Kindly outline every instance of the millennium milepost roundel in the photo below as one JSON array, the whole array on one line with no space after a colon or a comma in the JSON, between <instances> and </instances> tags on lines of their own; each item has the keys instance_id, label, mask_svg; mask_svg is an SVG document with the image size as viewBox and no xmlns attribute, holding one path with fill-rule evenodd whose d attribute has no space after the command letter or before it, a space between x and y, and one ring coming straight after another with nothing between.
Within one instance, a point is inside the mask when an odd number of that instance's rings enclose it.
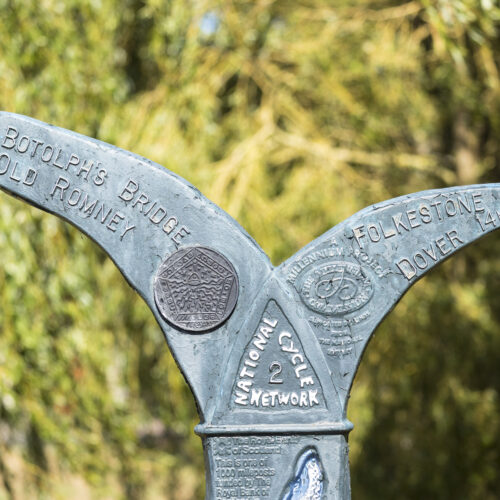
<instances>
[{"instance_id":1,"label":"millennium milepost roundel","mask_svg":"<svg viewBox=\"0 0 500 500\"><path fill-rule=\"evenodd\" d=\"M164 319L173 325L187 331L194 332L202 332L216 328L226 321L233 311L236 304L239 292L239 284L237 275L233 266L223 255L212 249L200 246L182 248L168 256L161 265L156 275L154 286L155 301L159 311Z\"/></svg>"},{"instance_id":2,"label":"millennium milepost roundel","mask_svg":"<svg viewBox=\"0 0 500 500\"><path fill-rule=\"evenodd\" d=\"M302 299L308 308L326 315L344 315L361 308L371 299L373 292L373 286L369 277L360 265L354 263L342 261L336 261L314 268L306 274L300 293Z\"/></svg>"}]
</instances>

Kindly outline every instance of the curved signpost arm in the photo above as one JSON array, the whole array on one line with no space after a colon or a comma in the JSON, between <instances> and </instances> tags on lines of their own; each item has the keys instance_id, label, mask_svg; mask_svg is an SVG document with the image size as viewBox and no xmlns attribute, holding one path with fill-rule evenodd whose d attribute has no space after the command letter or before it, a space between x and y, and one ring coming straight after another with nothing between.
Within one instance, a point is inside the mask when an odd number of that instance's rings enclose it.
<instances>
[{"instance_id":1,"label":"curved signpost arm","mask_svg":"<svg viewBox=\"0 0 500 500\"><path fill-rule=\"evenodd\" d=\"M394 307L408 289L431 269L477 239L500 227L500 184L485 184L426 191L400 197L367 207L313 241L283 264L280 269L282 277L289 285L297 299L301 316L306 319L317 337L329 366L334 383L342 397L342 405L345 410L351 385L362 355L371 335L383 319Z\"/></svg>"},{"instance_id":2,"label":"curved signpost arm","mask_svg":"<svg viewBox=\"0 0 500 500\"><path fill-rule=\"evenodd\" d=\"M158 320L176 360L187 379L203 414L217 385L222 364L213 362L214 358L222 360L230 340L237 331L246 310L244 304L250 303L271 268L268 258L246 232L230 217L184 180L160 166L133 154L99 141L22 116L9 113L0 113L0 188L69 222L96 241L110 256L133 288L142 296ZM164 258L180 248L197 245L211 246L229 260L239 276L239 302L229 321L203 335L181 333L164 319L155 305L154 284L157 271Z\"/></svg>"},{"instance_id":3,"label":"curved signpost arm","mask_svg":"<svg viewBox=\"0 0 500 500\"><path fill-rule=\"evenodd\" d=\"M183 179L148 160L96 140L19 115L0 113L0 189L66 220L97 242L110 256L133 288L144 298L166 336L168 344L197 401L201 422L195 430L203 439L207 472L207 499L349 500L350 496L347 436L353 425L345 419L348 394L362 354L374 330L412 284L439 263L473 241L500 226L500 184L457 187L412 194L368 207L319 237L276 269L258 245L234 220Z\"/></svg>"}]
</instances>

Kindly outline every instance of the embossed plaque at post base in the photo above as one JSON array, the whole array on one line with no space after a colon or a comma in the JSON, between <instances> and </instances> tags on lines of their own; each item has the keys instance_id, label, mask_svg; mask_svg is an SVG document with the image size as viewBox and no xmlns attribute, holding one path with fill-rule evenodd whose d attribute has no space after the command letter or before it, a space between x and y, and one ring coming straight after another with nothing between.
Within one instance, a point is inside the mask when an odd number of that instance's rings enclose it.
<instances>
[{"instance_id":1,"label":"embossed plaque at post base","mask_svg":"<svg viewBox=\"0 0 500 500\"><path fill-rule=\"evenodd\" d=\"M204 443L207 475L206 499L333 500L350 498L347 437L352 425L346 418L346 406L355 371L371 334L408 288L426 272L468 244L500 226L500 184L455 187L412 194L368 207L325 233L278 267L273 267L260 247L234 220L185 181L159 165L115 147L20 115L0 113L0 188L70 222L97 242L112 258L132 287L142 296L154 314L197 401L201 422L195 429Z\"/></svg>"}]
</instances>

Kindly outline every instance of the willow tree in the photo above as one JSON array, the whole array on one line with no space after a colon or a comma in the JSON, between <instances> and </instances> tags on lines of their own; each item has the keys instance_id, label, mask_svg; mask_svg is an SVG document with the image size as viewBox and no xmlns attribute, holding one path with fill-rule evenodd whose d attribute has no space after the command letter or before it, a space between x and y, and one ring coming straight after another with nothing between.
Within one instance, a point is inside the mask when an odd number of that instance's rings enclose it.
<instances>
[{"instance_id":1,"label":"willow tree","mask_svg":"<svg viewBox=\"0 0 500 500\"><path fill-rule=\"evenodd\" d=\"M0 2L0 107L72 129L146 156L183 176L240 221L277 264L324 231L367 204L409 192L466 183L498 181L500 171L499 6L491 0L415 0L404 3L382 0L220 1L200 0L89 0ZM191 431L197 420L192 399L147 308L124 285L123 279L95 245L55 219L3 197L0 201L0 452L1 498L66 498L76 491L98 498L202 498L202 447ZM499 237L493 235L440 268L413 289L382 326L368 350L353 389L351 453L353 498L495 498L500 490L500 376Z\"/></svg>"}]
</instances>

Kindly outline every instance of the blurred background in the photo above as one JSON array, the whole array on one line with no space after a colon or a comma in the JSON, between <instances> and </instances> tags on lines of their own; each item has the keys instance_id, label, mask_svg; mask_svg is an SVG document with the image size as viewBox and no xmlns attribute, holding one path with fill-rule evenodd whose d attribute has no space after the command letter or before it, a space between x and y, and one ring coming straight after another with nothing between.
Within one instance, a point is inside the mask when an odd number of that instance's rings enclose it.
<instances>
[{"instance_id":1,"label":"blurred background","mask_svg":"<svg viewBox=\"0 0 500 500\"><path fill-rule=\"evenodd\" d=\"M500 180L499 2L495 0L255 0L251 1L155 0L0 0L0 109L23 114L106 141L156 161L187 179L238 220L277 264L334 225L369 204L418 190ZM192 429L198 420L192 397L172 359L153 316L98 247L67 224L2 194L0 203L0 499L203 499L204 493L202 446ZM356 426L350 437L353 499L500 499L500 235L493 234L451 259L414 286L379 329L366 354L353 387L349 416Z\"/></svg>"}]
</instances>

